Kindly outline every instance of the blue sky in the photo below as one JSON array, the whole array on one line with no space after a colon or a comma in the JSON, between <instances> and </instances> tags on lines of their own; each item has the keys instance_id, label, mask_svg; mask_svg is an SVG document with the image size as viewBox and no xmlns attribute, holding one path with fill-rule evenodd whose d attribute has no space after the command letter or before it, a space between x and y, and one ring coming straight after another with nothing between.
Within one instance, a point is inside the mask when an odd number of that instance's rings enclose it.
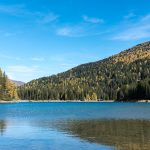
<instances>
[{"instance_id":1,"label":"blue sky","mask_svg":"<svg viewBox=\"0 0 150 150\"><path fill-rule=\"evenodd\" d=\"M150 39L150 0L127 0L123 1L119 0L1 0L0 3L0 66L8 75L12 79L19 80L27 82L33 79L54 74L65 71L80 64L81 64L102 59L117 53L123 50Z\"/></svg>"}]
</instances>

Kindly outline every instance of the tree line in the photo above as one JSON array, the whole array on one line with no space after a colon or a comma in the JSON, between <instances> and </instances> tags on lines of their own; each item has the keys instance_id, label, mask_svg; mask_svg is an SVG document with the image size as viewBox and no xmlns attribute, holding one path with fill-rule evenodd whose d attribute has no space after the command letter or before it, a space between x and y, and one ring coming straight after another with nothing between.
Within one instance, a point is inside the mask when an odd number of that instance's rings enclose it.
<instances>
[{"instance_id":1,"label":"tree line","mask_svg":"<svg viewBox=\"0 0 150 150\"><path fill-rule=\"evenodd\" d=\"M147 78L147 79L140 81L139 81L136 83L130 85L126 85L124 86L118 91L117 96L117 100L122 101L128 101L132 100L133 101L140 100L144 99L142 100L150 100L150 78Z\"/></svg>"}]
</instances>

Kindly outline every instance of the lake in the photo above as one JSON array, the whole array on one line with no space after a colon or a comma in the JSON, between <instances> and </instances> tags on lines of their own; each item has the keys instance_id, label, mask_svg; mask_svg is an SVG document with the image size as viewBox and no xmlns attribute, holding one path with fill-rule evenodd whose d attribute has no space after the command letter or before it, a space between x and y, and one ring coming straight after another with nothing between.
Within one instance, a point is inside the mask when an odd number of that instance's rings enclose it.
<instances>
[{"instance_id":1,"label":"lake","mask_svg":"<svg viewBox=\"0 0 150 150\"><path fill-rule=\"evenodd\" d=\"M37 103L28 102L24 103L0 104L0 150L150 150L150 103L113 103L77 102L73 103L69 102L63 102Z\"/></svg>"}]
</instances>

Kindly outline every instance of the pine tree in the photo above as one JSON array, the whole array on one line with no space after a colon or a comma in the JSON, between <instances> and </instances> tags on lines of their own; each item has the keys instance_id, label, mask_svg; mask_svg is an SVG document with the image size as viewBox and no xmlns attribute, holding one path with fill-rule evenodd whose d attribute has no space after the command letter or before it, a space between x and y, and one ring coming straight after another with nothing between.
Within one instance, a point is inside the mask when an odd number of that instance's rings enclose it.
<instances>
[{"instance_id":1,"label":"pine tree","mask_svg":"<svg viewBox=\"0 0 150 150\"><path fill-rule=\"evenodd\" d=\"M9 100L18 99L18 97L17 90L15 85L12 81L8 79L7 74L6 76L5 72L2 72L1 68L0 70L0 100Z\"/></svg>"}]
</instances>

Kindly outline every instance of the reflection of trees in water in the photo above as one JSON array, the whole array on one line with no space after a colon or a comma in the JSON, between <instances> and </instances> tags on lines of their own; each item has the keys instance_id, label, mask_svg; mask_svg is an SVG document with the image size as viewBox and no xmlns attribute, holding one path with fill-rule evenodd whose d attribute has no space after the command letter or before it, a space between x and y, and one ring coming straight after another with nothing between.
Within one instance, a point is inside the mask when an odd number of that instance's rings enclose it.
<instances>
[{"instance_id":1,"label":"reflection of trees in water","mask_svg":"<svg viewBox=\"0 0 150 150\"><path fill-rule=\"evenodd\" d=\"M4 120L0 120L0 134L3 135L6 129L6 122Z\"/></svg>"},{"instance_id":2,"label":"reflection of trees in water","mask_svg":"<svg viewBox=\"0 0 150 150\"><path fill-rule=\"evenodd\" d=\"M74 121L68 124L68 126L64 129L67 130L72 134L82 139L87 140L91 142L94 142L106 145L114 146L118 149L125 150L149 150L150 148L150 121L130 120L100 120L102 121L96 120L98 121Z\"/></svg>"},{"instance_id":3,"label":"reflection of trees in water","mask_svg":"<svg viewBox=\"0 0 150 150\"><path fill-rule=\"evenodd\" d=\"M74 136L90 142L99 143L99 144L112 146L120 150L150 150L150 121L142 120L83 120L81 121L77 120L79 121L75 121L47 122L39 122L35 125L41 126L45 128L49 127L57 130Z\"/></svg>"}]
</instances>

